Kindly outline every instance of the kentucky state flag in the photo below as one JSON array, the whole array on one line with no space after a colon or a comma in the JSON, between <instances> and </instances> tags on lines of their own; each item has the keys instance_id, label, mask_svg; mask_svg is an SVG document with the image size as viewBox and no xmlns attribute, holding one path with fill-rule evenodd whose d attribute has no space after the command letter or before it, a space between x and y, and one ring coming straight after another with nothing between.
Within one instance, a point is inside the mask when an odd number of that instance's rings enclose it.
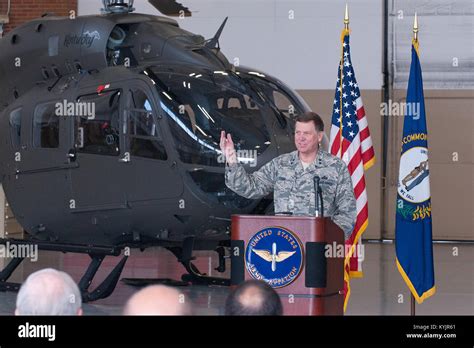
<instances>
[{"instance_id":1,"label":"kentucky state flag","mask_svg":"<svg viewBox=\"0 0 474 348\"><path fill-rule=\"evenodd\" d=\"M427 298L435 293L435 288L432 241L432 225L429 174L427 132L423 90L422 73L419 59L418 42L413 39L412 48L412 57L406 102L407 104L404 122L399 174L396 216L396 253L398 269L418 303L422 303Z\"/></svg>"}]
</instances>

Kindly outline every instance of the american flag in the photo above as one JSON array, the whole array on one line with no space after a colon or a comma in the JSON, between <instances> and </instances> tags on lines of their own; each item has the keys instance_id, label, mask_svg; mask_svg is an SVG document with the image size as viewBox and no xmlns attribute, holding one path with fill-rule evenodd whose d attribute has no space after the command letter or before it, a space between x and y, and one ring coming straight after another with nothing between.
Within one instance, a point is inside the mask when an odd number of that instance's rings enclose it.
<instances>
[{"instance_id":1,"label":"american flag","mask_svg":"<svg viewBox=\"0 0 474 348\"><path fill-rule=\"evenodd\" d=\"M342 54L338 70L338 75L333 108L331 131L330 136L330 152L344 161L347 165L351 177L356 199L357 213L357 220L353 231L350 237L346 242L346 246L350 246L350 252L346 255L344 267L344 283L345 291L344 310L346 309L350 291L349 281L351 277L362 277L362 268L357 256L357 244L361 245L361 236L368 224L368 205L364 172L374 164L375 157L369 130L368 124L350 56L349 30L344 29L341 36L342 48Z\"/></svg>"}]
</instances>

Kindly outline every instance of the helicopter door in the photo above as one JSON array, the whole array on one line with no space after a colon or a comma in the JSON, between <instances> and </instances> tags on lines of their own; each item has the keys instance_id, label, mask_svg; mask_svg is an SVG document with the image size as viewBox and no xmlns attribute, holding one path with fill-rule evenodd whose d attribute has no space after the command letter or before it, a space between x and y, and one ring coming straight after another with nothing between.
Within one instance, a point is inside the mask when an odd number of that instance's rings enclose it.
<instances>
[{"instance_id":1,"label":"helicopter door","mask_svg":"<svg viewBox=\"0 0 474 348\"><path fill-rule=\"evenodd\" d=\"M132 83L127 91L126 126L124 130L126 134L125 146L130 155L130 165L131 185L129 197L131 202L139 202L169 199L182 195L183 185L175 163L165 145L167 143L159 115L155 100L152 93L147 85L141 81L137 80Z\"/></svg>"},{"instance_id":2,"label":"helicopter door","mask_svg":"<svg viewBox=\"0 0 474 348\"><path fill-rule=\"evenodd\" d=\"M46 99L52 97L39 94L32 96L29 102L12 112L11 117L18 116L17 122L21 120L21 126L18 130L17 135L22 135L14 141L15 155L14 170L17 174L14 182L17 189L21 188L33 196L37 193L39 197L46 197L56 202L64 200L64 190L60 189L61 185L67 186L65 175L70 166L67 154L69 142L67 128L68 117L60 115L57 106L63 99ZM57 189L52 191L53 182Z\"/></svg>"},{"instance_id":3,"label":"helicopter door","mask_svg":"<svg viewBox=\"0 0 474 348\"><path fill-rule=\"evenodd\" d=\"M74 118L74 145L71 151L71 160L76 163L77 167L71 170L72 193L71 202L71 208L79 212L88 211L122 209L126 209L126 194L125 189L126 181L125 164L122 153L120 138L120 113L123 93L121 89L113 89L104 91L91 93L90 90L80 94L77 100L78 105L82 105L82 109L89 112Z\"/></svg>"},{"instance_id":4,"label":"helicopter door","mask_svg":"<svg viewBox=\"0 0 474 348\"><path fill-rule=\"evenodd\" d=\"M15 214L29 232L35 232L31 224L38 221L44 224L47 220L44 215L53 216L66 209L65 199L69 185L67 175L70 165L67 157L67 153L70 141L67 130L68 117L61 115L56 105L62 102L65 95L52 97L51 93L44 93L38 88L32 93L21 99L7 110L10 132L9 141L13 152L7 161L9 177L4 183L5 191L9 197L11 206L15 208ZM38 200L43 206L38 210ZM47 228L51 226L46 222ZM24 220L26 215L29 220Z\"/></svg>"},{"instance_id":5,"label":"helicopter door","mask_svg":"<svg viewBox=\"0 0 474 348\"><path fill-rule=\"evenodd\" d=\"M59 172L69 167L67 151L69 141L68 137L67 126L68 117L60 115L57 105L62 104L62 100L57 99L46 101L40 97L34 99L31 104L21 109L21 117L24 125L21 129L21 161L18 162L18 170L21 176L23 175L28 176L40 173L48 173Z\"/></svg>"}]
</instances>

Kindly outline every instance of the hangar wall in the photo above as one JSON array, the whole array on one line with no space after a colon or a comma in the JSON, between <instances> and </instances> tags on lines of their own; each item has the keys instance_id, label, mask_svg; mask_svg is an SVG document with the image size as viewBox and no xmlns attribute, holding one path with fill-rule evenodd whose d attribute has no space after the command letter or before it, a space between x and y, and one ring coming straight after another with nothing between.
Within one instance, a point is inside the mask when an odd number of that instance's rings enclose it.
<instances>
[{"instance_id":1,"label":"hangar wall","mask_svg":"<svg viewBox=\"0 0 474 348\"><path fill-rule=\"evenodd\" d=\"M343 25L344 8L346 1L338 0L182 0L178 1L193 11L193 16L177 20L182 28L209 38L213 37L225 17L230 16L220 40L221 47L226 56L234 63L238 60L239 64L252 67L276 76L296 89L322 90L335 88L335 83L340 52L340 36ZM352 33L351 44L353 59L359 81L359 85L362 90L373 89L379 90L382 83L382 0L359 0L352 4L349 0ZM80 15L97 14L102 6L99 0L78 0L78 10ZM145 0L135 1L136 12L158 15L162 15Z\"/></svg>"},{"instance_id":2,"label":"hangar wall","mask_svg":"<svg viewBox=\"0 0 474 348\"><path fill-rule=\"evenodd\" d=\"M474 2L470 0L436 0L430 1L414 0L389 0L389 52L391 88L390 97L393 102L405 102L410 60L410 43L411 27L404 25L404 21L412 22L415 10L418 14L420 29L420 59L422 64L428 133L430 177L433 220L433 237L437 239L474 240L474 220L472 215L474 191L473 168L474 168L473 143L474 129L473 125L474 95ZM387 184L387 209L384 213L386 218L386 238L394 238L396 190L403 123L402 117L389 117Z\"/></svg>"},{"instance_id":3,"label":"hangar wall","mask_svg":"<svg viewBox=\"0 0 474 348\"><path fill-rule=\"evenodd\" d=\"M225 16L231 17L221 37L221 46L224 52L233 62L260 69L278 77L300 92L313 109L322 115L328 125L340 50L339 40L345 0L239 0L187 0L182 2L194 12L192 18L179 19L182 28L212 37ZM444 86L450 90L425 89L432 172L431 185L433 201L434 237L440 239L473 239L472 199L473 195L472 172L473 165L472 112L474 104L474 87L468 83L459 88L456 84ZM382 83L383 31L383 2L378 0L350 1L352 58L370 126L377 158L376 164L366 173L370 208L369 225L364 238L393 237L394 201L394 185L397 175L402 118L398 118L390 121L387 208L382 212L381 199L382 195L381 170L382 118L380 114ZM391 1L391 16L397 15L400 8L408 11L398 23L400 28L411 27L413 10L419 10L421 30L423 34L424 17L437 32L430 40L421 41L423 63L425 55L427 65L436 55L431 53L442 42L452 42L453 28L460 28L466 42L458 65L469 73L474 56L472 3L467 0L430 2L431 8L426 8L426 2L416 1ZM78 15L97 14L102 4L99 0L25 0L11 2L11 20L6 29L48 11L64 15L78 4ZM391 89L392 101L400 101L404 98L403 71L409 64L398 64L394 54L390 63L397 68L402 78L398 80L397 90ZM402 31L390 37L390 45L398 52L405 50L402 43L407 41ZM137 12L159 14L156 10L145 1L136 1ZM431 66L435 83L440 63L435 61ZM5 13L7 0L0 0L0 10ZM386 218L386 226L381 226L381 216ZM395 38L403 37L399 44ZM452 161L456 152L458 160ZM456 82L459 76L450 79Z\"/></svg>"},{"instance_id":4,"label":"hangar wall","mask_svg":"<svg viewBox=\"0 0 474 348\"><path fill-rule=\"evenodd\" d=\"M17 26L27 21L41 16L46 13L54 13L59 16L64 16L69 15L69 11L72 9L77 11L77 0L60 0L62 1L54 0L10 0L10 10L8 23L4 24L4 28L5 33L11 30ZM8 12L8 0L0 0L0 14L5 16Z\"/></svg>"}]
</instances>

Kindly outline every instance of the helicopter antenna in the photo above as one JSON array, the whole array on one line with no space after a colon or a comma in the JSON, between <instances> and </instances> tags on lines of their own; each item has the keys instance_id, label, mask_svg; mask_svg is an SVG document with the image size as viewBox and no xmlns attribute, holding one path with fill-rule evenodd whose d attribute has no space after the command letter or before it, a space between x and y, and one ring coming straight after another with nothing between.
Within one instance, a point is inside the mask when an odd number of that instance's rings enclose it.
<instances>
[{"instance_id":1,"label":"helicopter antenna","mask_svg":"<svg viewBox=\"0 0 474 348\"><path fill-rule=\"evenodd\" d=\"M226 17L213 38L209 40L205 43L205 47L210 49L214 49L215 48L220 49L219 40L221 34L228 19L228 17Z\"/></svg>"},{"instance_id":2,"label":"helicopter antenna","mask_svg":"<svg viewBox=\"0 0 474 348\"><path fill-rule=\"evenodd\" d=\"M104 8L100 9L102 13L129 13L134 11L136 9L133 6L134 0L102 0L102 1Z\"/></svg>"}]
</instances>

